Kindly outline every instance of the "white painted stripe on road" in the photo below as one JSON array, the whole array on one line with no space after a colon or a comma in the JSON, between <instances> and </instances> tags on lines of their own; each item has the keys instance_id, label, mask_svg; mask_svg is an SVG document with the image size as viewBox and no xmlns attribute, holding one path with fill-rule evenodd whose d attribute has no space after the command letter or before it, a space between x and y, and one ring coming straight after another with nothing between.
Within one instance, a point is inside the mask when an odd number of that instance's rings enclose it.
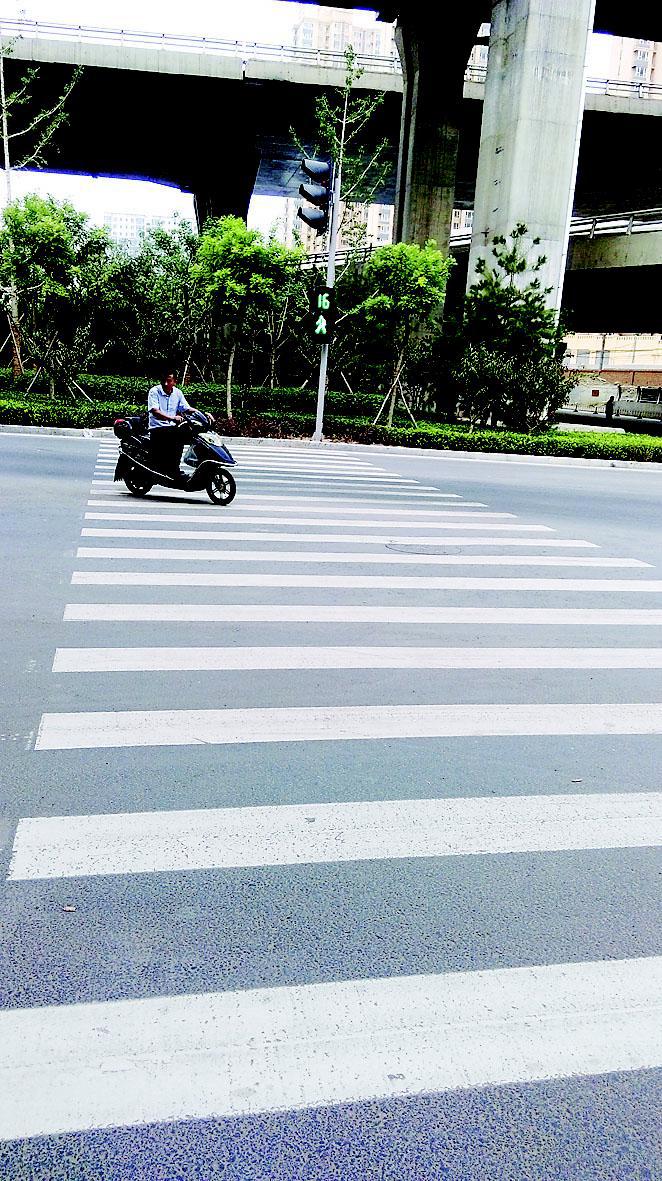
<instances>
[{"instance_id":1,"label":"white painted stripe on road","mask_svg":"<svg viewBox=\"0 0 662 1181\"><path fill-rule=\"evenodd\" d=\"M415 480L409 480L395 476L363 475L336 475L326 472L318 474L302 474L281 471L272 473L245 474L242 466L241 475L243 483L268 483L294 487L299 483L304 483L308 481L323 482L330 481L350 486L372 484L372 485L389 487L396 485L400 488L411 486L412 488L421 487L420 482Z\"/></svg>"},{"instance_id":2,"label":"white painted stripe on road","mask_svg":"<svg viewBox=\"0 0 662 1181\"><path fill-rule=\"evenodd\" d=\"M160 603L78 603L65 605L64 621L144 621L157 618L160 622L210 622L384 623L457 625L470 624L572 626L662 626L662 609L548 608L418 607L350 605L343 606L272 604L176 604Z\"/></svg>"},{"instance_id":3,"label":"white painted stripe on road","mask_svg":"<svg viewBox=\"0 0 662 1181\"><path fill-rule=\"evenodd\" d=\"M231 581L198 583L198 585L246 585L272 587L291 586L303 587L358 588L365 589L385 587L400 589L433 589L439 591L511 592L516 591L575 593L638 594L662 594L662 580L634 579L525 578L491 577L447 577L437 576L425 578L405 577L401 578L372 576L365 577L347 576L276 575L233 575L225 576ZM154 575L147 574L142 576L147 585L156 584ZM182 575L187 581L179 584L185 586L193 575ZM72 577L72 583L79 582L77 578ZM79 581L90 583L86 578Z\"/></svg>"},{"instance_id":4,"label":"white painted stripe on road","mask_svg":"<svg viewBox=\"0 0 662 1181\"><path fill-rule=\"evenodd\" d=\"M445 502L450 498L450 494L441 493L436 489L420 490L360 489L360 495L351 496L346 489L330 489L328 495L299 495L300 489L290 494L282 492L277 495L274 491L254 493L245 492L242 485L241 497L242 501L257 501L263 504L273 504L280 507L280 511L289 511L293 504L309 505L318 504L326 506L323 511L327 511L330 505L344 505L361 506L360 511L364 511L366 505L383 505L386 498L398 498L397 502L411 500L417 503L422 499L425 507L433 507L438 501L440 507L445 507ZM191 493L176 490L156 487L155 496L166 497L172 502L183 500L186 503L191 503ZM130 499L123 485L117 484L114 489L125 504L138 503ZM97 496L108 496L107 492L92 492ZM233 511L243 507L235 501L233 505ZM201 499L198 503L209 508L208 502ZM400 512L400 503L396 506Z\"/></svg>"},{"instance_id":5,"label":"white painted stripe on road","mask_svg":"<svg viewBox=\"0 0 662 1181\"><path fill-rule=\"evenodd\" d=\"M133 747L280 743L457 737L621 735L662 735L662 702L649 703L545 704L397 705L227 709L156 710L151 707L137 711L45 713L41 720L35 745L36 750L123 748Z\"/></svg>"},{"instance_id":6,"label":"white painted stripe on road","mask_svg":"<svg viewBox=\"0 0 662 1181\"><path fill-rule=\"evenodd\" d=\"M75 571L70 582L75 585L208 586L297 587L347 589L437 589L438 576L340 575L261 574L243 573L197 573L174 571L164 572L160 571L134 572L108 570L104 571ZM461 555L449 559L445 564L480 566L534 566L572 568L583 567L597 568L646 566L633 559L539 558L503 556L473 556Z\"/></svg>"},{"instance_id":7,"label":"white painted stripe on road","mask_svg":"<svg viewBox=\"0 0 662 1181\"><path fill-rule=\"evenodd\" d=\"M389 477L398 479L402 478L384 468L378 468L369 463L348 463L338 460L328 462L300 459L283 461L281 458L257 457L236 453L236 457L241 466L241 470L259 470L277 471L289 474L301 472L324 473L328 472L335 473L370 475L385 475Z\"/></svg>"},{"instance_id":8,"label":"white painted stripe on road","mask_svg":"<svg viewBox=\"0 0 662 1181\"><path fill-rule=\"evenodd\" d=\"M439 536L395 536L387 534L365 533L358 534L303 532L267 530L185 529L174 528L168 529L93 527L82 527L81 536L88 538L200 541L247 542L340 543L375 545L387 545L393 542L403 545L440 546L446 542L446 531L480 531L484 534L493 532L553 532L549 527L542 525L528 525L516 523L440 522L436 527Z\"/></svg>"},{"instance_id":9,"label":"white painted stripe on road","mask_svg":"<svg viewBox=\"0 0 662 1181\"><path fill-rule=\"evenodd\" d=\"M656 847L662 845L662 792L639 792L408 800L267 806L20 819L7 878L12 881L74 877L390 859L544 852L572 850Z\"/></svg>"},{"instance_id":10,"label":"white painted stripe on road","mask_svg":"<svg viewBox=\"0 0 662 1181\"><path fill-rule=\"evenodd\" d=\"M0 1137L18 1139L105 1127L237 1116L540 1080L656 1068L662 1063L662 1023L658 1004L662 987L662 957L639 958L373 979L5 1010L0 1013L1 1068Z\"/></svg>"},{"instance_id":11,"label":"white painted stripe on road","mask_svg":"<svg viewBox=\"0 0 662 1181\"><path fill-rule=\"evenodd\" d=\"M438 520L401 520L397 515L384 518L365 518L349 519L345 516L313 518L302 516L274 518L270 515L247 515L237 519L229 513L224 513L223 524L247 524L309 525L320 526L385 529L433 529L446 526L448 520L477 520L514 519L516 514L493 512L464 512L456 509L438 513ZM189 523L200 524L201 513L184 513L173 511L146 512L142 511L126 512L107 512L89 511L85 513L85 520L110 521L133 521ZM205 519L209 520L213 514L209 514Z\"/></svg>"},{"instance_id":12,"label":"white painted stripe on road","mask_svg":"<svg viewBox=\"0 0 662 1181\"><path fill-rule=\"evenodd\" d=\"M77 557L84 559L127 559L143 561L227 561L332 564L407 564L411 565L448 564L448 555L403 552L385 549L377 554L366 552L295 551L196 549L185 547L176 549L125 547L118 546L113 548L97 547L78 547ZM443 546L490 547L507 546L547 548L592 548L592 543L580 541L552 539L490 538L464 538L448 537L443 539Z\"/></svg>"},{"instance_id":13,"label":"white painted stripe on road","mask_svg":"<svg viewBox=\"0 0 662 1181\"><path fill-rule=\"evenodd\" d=\"M573 669L662 669L662 648L589 648L511 647L507 648L391 646L306 646L292 647L271 646L255 647L99 647L57 648L51 670L56 673L85 673L177 671L210 671L356 669L433 669L452 670L475 669Z\"/></svg>"},{"instance_id":14,"label":"white painted stripe on road","mask_svg":"<svg viewBox=\"0 0 662 1181\"><path fill-rule=\"evenodd\" d=\"M465 509L488 508L483 502L463 501L458 497L456 503L440 502L439 508L428 508L424 507L406 508L395 505L384 507L382 501L346 500L329 498L319 502L318 498L302 498L288 497L275 500L266 497L263 503L245 505L234 501L231 506L223 510L223 518L233 519L235 513L268 513L275 518L279 514L296 512L310 517L313 524L315 516L333 511L343 518L369 515L373 517L403 518L432 519L433 525L435 520L457 515ZM195 520L202 516L218 519L218 508L200 501L180 498L167 501L146 501L135 498L128 499L122 490L120 504L118 498L90 499L86 502L90 507L132 509L127 517L134 517L152 504L161 512L169 514L195 504ZM262 498L246 497L250 500Z\"/></svg>"}]
</instances>

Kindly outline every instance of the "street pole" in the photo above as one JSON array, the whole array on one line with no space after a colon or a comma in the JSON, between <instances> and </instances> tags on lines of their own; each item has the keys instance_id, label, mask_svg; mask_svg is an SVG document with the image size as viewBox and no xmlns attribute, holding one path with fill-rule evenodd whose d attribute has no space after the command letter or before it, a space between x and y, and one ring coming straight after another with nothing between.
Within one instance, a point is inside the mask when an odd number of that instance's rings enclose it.
<instances>
[{"instance_id":1,"label":"street pole","mask_svg":"<svg viewBox=\"0 0 662 1181\"><path fill-rule=\"evenodd\" d=\"M335 281L335 267L337 243L341 185L341 164L339 159L335 167L329 227L329 244L327 266L326 284L328 289L332 289ZM329 342L322 344L321 349L315 430L312 436L312 441L318 443L322 442L324 408L327 380L328 354L329 356Z\"/></svg>"}]
</instances>

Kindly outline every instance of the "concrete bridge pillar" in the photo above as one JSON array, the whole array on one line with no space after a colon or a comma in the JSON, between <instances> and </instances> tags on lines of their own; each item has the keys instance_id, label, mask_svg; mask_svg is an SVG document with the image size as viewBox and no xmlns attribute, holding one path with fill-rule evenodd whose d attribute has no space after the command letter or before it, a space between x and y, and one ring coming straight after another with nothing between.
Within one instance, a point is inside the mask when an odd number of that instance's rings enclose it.
<instances>
[{"instance_id":1,"label":"concrete bridge pillar","mask_svg":"<svg viewBox=\"0 0 662 1181\"><path fill-rule=\"evenodd\" d=\"M455 178L459 133L459 112L457 104L450 102L440 94L439 63L433 64L425 50L422 35L407 28L397 27L396 37L402 65L404 82L398 169L395 203L395 239L422 244L433 238L444 253L448 252L455 185Z\"/></svg>"},{"instance_id":2,"label":"concrete bridge pillar","mask_svg":"<svg viewBox=\"0 0 662 1181\"><path fill-rule=\"evenodd\" d=\"M507 235L519 221L527 225L529 233L522 245L530 250L532 260L542 253L548 260L539 274L542 286L552 288L549 305L560 308L584 105L585 65L589 36L593 26L594 0L496 0L493 7L474 212L473 230L467 287L475 280L475 264L480 257L491 257L491 241L495 235ZM533 237L541 238L539 247L531 246ZM523 283L532 276L522 275Z\"/></svg>"}]
</instances>

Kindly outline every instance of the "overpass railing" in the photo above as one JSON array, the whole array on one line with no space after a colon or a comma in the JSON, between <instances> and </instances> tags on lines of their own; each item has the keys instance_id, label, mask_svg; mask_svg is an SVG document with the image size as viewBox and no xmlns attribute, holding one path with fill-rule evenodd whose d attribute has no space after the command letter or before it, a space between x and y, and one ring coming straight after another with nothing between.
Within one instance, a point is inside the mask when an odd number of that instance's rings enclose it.
<instances>
[{"instance_id":1,"label":"overpass railing","mask_svg":"<svg viewBox=\"0 0 662 1181\"><path fill-rule=\"evenodd\" d=\"M652 209L592 217L577 216L571 220L570 236L580 236L593 237L606 234L628 234L651 231L662 231L662 208ZM360 249L337 251L336 258L339 266L351 259L359 263L365 262L377 247L365 247ZM451 248L469 248L471 243L471 231L451 232L450 242ZM328 256L324 251L308 254L301 265L308 267L325 264Z\"/></svg>"},{"instance_id":2,"label":"overpass railing","mask_svg":"<svg viewBox=\"0 0 662 1181\"><path fill-rule=\"evenodd\" d=\"M586 86L587 92L599 94L609 97L624 97L662 100L662 85L644 82L636 82L627 80L588 78ZM486 79L487 67L482 65L480 66L469 66L465 73L465 81L484 85Z\"/></svg>"},{"instance_id":3,"label":"overpass railing","mask_svg":"<svg viewBox=\"0 0 662 1181\"><path fill-rule=\"evenodd\" d=\"M245 62L249 60L282 60L342 70L346 67L344 53L289 45L278 45L246 40L229 40L212 37L106 28L89 25L75 25L26 19L18 20L0 18L0 39L9 41L13 39L32 39L130 47L134 48L205 54L213 56L239 57ZM357 54L357 65L364 71L401 74L401 67L395 45L390 56Z\"/></svg>"},{"instance_id":4,"label":"overpass railing","mask_svg":"<svg viewBox=\"0 0 662 1181\"><path fill-rule=\"evenodd\" d=\"M229 40L213 37L107 28L90 25L80 25L25 19L0 18L0 39L31 38L189 52L214 56L241 57L244 62L251 60L282 60L332 69L343 69L345 65L344 53L283 44L279 45L246 40ZM586 91L613 97L633 97L662 100L662 85L624 80L588 78ZM363 71L402 74L400 61L395 45L390 55L357 54L357 63ZM486 80L487 66L467 66L464 81L482 84Z\"/></svg>"},{"instance_id":5,"label":"overpass railing","mask_svg":"<svg viewBox=\"0 0 662 1181\"><path fill-rule=\"evenodd\" d=\"M576 216L571 219L570 236L594 238L598 236L620 234L626 235L643 232L662 231L662 207L644 210L623 212L592 216ZM468 248L471 243L471 231L451 232L451 245L457 248Z\"/></svg>"}]
</instances>

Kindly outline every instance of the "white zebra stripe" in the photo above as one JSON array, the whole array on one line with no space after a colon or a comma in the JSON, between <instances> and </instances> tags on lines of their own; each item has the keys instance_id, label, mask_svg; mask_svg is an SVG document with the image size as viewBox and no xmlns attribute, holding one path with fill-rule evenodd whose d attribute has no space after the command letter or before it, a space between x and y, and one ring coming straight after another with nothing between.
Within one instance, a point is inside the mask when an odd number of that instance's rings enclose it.
<instances>
[{"instance_id":1,"label":"white zebra stripe","mask_svg":"<svg viewBox=\"0 0 662 1181\"><path fill-rule=\"evenodd\" d=\"M280 743L457 737L612 735L662 735L662 702L626 704L525 704L340 706L284 708L147 710L133 711L50 713L43 714L35 745L36 750L124 748L135 747Z\"/></svg>"},{"instance_id":2,"label":"white zebra stripe","mask_svg":"<svg viewBox=\"0 0 662 1181\"><path fill-rule=\"evenodd\" d=\"M105 1127L183 1120L229 1117L373 1099L658 1067L662 1061L662 1024L658 1010L662 984L662 958L640 958L361 980L0 1011L0 1041L3 1047L0 1105L0 1137L18 1139Z\"/></svg>"},{"instance_id":3,"label":"white zebra stripe","mask_svg":"<svg viewBox=\"0 0 662 1181\"><path fill-rule=\"evenodd\" d=\"M662 669L662 648L593 648L511 647L507 648L391 646L307 646L287 647L270 645L261 647L212 646L200 647L97 647L57 648L53 663L53 672L93 673L175 671L210 671L356 669L440 669L445 670L542 669Z\"/></svg>"},{"instance_id":4,"label":"white zebra stripe","mask_svg":"<svg viewBox=\"0 0 662 1181\"><path fill-rule=\"evenodd\" d=\"M19 820L8 877L12 881L69 877L168 872L275 865L593 849L652 847L662 845L662 792L616 793L426 799L245 807L34 818Z\"/></svg>"}]
</instances>

